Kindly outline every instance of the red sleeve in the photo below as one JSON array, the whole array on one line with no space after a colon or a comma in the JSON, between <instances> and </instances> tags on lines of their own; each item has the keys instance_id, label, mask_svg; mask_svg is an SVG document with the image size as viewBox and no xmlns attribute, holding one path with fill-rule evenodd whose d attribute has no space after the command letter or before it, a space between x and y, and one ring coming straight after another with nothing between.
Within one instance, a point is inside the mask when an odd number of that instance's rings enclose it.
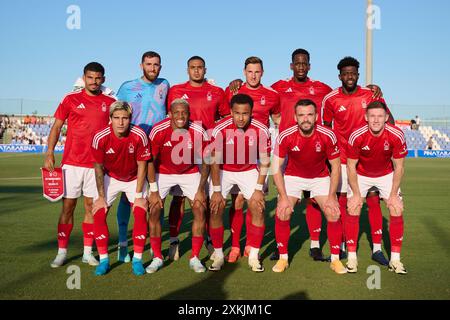
<instances>
[{"instance_id":1,"label":"red sleeve","mask_svg":"<svg viewBox=\"0 0 450 320\"><path fill-rule=\"evenodd\" d=\"M284 138L280 143L280 138L279 140L280 135L279 135L276 140L274 154L280 158L284 158L287 156L288 150L288 138Z\"/></svg>"},{"instance_id":2,"label":"red sleeve","mask_svg":"<svg viewBox=\"0 0 450 320\"><path fill-rule=\"evenodd\" d=\"M70 109L70 105L68 101L67 97L63 99L63 100L59 105L56 111L55 112L54 117L57 119L64 121L69 117Z\"/></svg>"},{"instance_id":3,"label":"red sleeve","mask_svg":"<svg viewBox=\"0 0 450 320\"><path fill-rule=\"evenodd\" d=\"M228 96L221 88L219 91L220 100L221 102L219 106L219 115L222 117L228 116L230 113L230 107L229 103ZM228 87L227 90L229 91Z\"/></svg>"},{"instance_id":4,"label":"red sleeve","mask_svg":"<svg viewBox=\"0 0 450 320\"><path fill-rule=\"evenodd\" d=\"M327 135L328 142L327 140L326 148L327 158L330 160L332 160L339 157L340 155L340 151L339 147L337 143L337 137L334 141L329 137ZM334 142L335 140L335 144Z\"/></svg>"},{"instance_id":5,"label":"red sleeve","mask_svg":"<svg viewBox=\"0 0 450 320\"><path fill-rule=\"evenodd\" d=\"M271 140L270 133L265 131L264 132L260 132L259 137L260 135L260 144L259 142L260 152L262 154L264 154L270 157L271 149Z\"/></svg>"},{"instance_id":6,"label":"red sleeve","mask_svg":"<svg viewBox=\"0 0 450 320\"><path fill-rule=\"evenodd\" d=\"M280 105L280 98L278 93L274 93L273 95L274 99L274 103L270 111L270 114L279 114L281 112Z\"/></svg>"},{"instance_id":7,"label":"red sleeve","mask_svg":"<svg viewBox=\"0 0 450 320\"><path fill-rule=\"evenodd\" d=\"M166 108L166 112L167 114L170 110L170 104L171 104L174 99L175 101L176 90L173 86L172 88L170 88L168 93L167 100Z\"/></svg>"},{"instance_id":8,"label":"red sleeve","mask_svg":"<svg viewBox=\"0 0 450 320\"><path fill-rule=\"evenodd\" d=\"M155 160L158 156L160 151L161 145L161 141L160 143L161 138L161 134L159 134L157 133L151 141L150 139L150 149L153 157ZM150 134L151 136L151 133Z\"/></svg>"},{"instance_id":9,"label":"red sleeve","mask_svg":"<svg viewBox=\"0 0 450 320\"><path fill-rule=\"evenodd\" d=\"M145 139L145 143L143 142L141 138L138 139L137 150L137 155L136 160L139 161L147 161L151 159L150 145L147 138Z\"/></svg>"},{"instance_id":10,"label":"red sleeve","mask_svg":"<svg viewBox=\"0 0 450 320\"><path fill-rule=\"evenodd\" d=\"M331 123L333 120L333 107L330 102L330 99L325 99L327 100L323 100L322 105L322 124L325 125L325 122Z\"/></svg>"},{"instance_id":11,"label":"red sleeve","mask_svg":"<svg viewBox=\"0 0 450 320\"><path fill-rule=\"evenodd\" d=\"M93 142L91 145L91 148L95 163L103 164L104 160L104 156L105 152L104 147L104 140L106 139L100 139L96 146Z\"/></svg>"},{"instance_id":12,"label":"red sleeve","mask_svg":"<svg viewBox=\"0 0 450 320\"><path fill-rule=\"evenodd\" d=\"M346 152L347 154L347 158L354 159L359 159L360 152L359 143L359 142L361 140L359 137L355 139L351 145L350 142L347 144L347 148Z\"/></svg>"},{"instance_id":13,"label":"red sleeve","mask_svg":"<svg viewBox=\"0 0 450 320\"><path fill-rule=\"evenodd\" d=\"M408 152L406 143L403 132L399 129L399 130L401 133L401 137L396 137L394 138L393 153L393 157L394 159L398 159L405 158Z\"/></svg>"}]
</instances>

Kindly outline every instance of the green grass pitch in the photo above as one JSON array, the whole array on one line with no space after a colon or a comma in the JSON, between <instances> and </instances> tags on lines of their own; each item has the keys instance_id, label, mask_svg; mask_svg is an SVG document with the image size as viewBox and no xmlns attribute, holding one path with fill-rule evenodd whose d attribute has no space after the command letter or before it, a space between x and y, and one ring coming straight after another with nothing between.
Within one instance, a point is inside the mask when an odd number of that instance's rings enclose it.
<instances>
[{"instance_id":1,"label":"green grass pitch","mask_svg":"<svg viewBox=\"0 0 450 320\"><path fill-rule=\"evenodd\" d=\"M338 275L331 271L328 263L312 261L308 256L309 243L303 205L297 206L292 223L292 231L289 248L292 261L288 270L280 275L270 271L274 264L268 257L275 247L273 214L276 204L274 187L267 199L267 226L262 251L266 271L260 274L251 273L244 257L235 264L226 264L222 272L197 274L189 269L191 214L187 211L180 236L182 256L179 261L171 263L166 260L164 268L154 274L137 277L131 273L131 264L117 264L117 227L115 217L116 202L108 218L111 236L110 247L112 270L104 277L94 277L94 268L81 263L82 247L82 201L76 209L74 229L70 240L67 265L53 270L49 265L57 250L56 229L61 203L50 203L42 197L42 192L39 167L43 164L43 155L21 154L0 154L0 299L271 299L450 299L450 214L449 209L450 159L407 159L405 176L402 186L405 202L405 232L402 260L410 274L403 276L395 274L382 267L380 271L380 289L368 289L367 282L372 273L367 273L367 268L375 263L370 260L369 230L367 215L364 209L361 219L360 237L358 250L359 266L357 274ZM81 288L69 290L67 286L68 266L80 266ZM167 256L168 248L167 204L163 230L163 254ZM388 221L384 205L384 250L389 253ZM229 230L225 232L225 254L229 251L231 243ZM206 264L210 265L203 247L201 257ZM145 250L144 256L145 264L149 263L149 250ZM328 243L322 238L325 253L329 253ZM241 242L243 248L245 240L243 235ZM229 227L227 214L225 226ZM132 249L131 239L128 247Z\"/></svg>"}]
</instances>

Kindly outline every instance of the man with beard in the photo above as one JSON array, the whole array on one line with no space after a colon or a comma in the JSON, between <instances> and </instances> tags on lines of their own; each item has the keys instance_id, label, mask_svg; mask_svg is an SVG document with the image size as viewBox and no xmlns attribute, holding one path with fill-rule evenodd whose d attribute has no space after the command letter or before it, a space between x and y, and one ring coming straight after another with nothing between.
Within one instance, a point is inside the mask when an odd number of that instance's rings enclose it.
<instances>
[{"instance_id":1,"label":"man with beard","mask_svg":"<svg viewBox=\"0 0 450 320\"><path fill-rule=\"evenodd\" d=\"M117 94L117 98L122 101L128 102L132 107L132 116L131 123L138 126L144 130L148 135L154 124L162 120L166 117L166 100L169 88L168 80L158 77L162 68L160 55L153 51L143 53L140 66L144 74L139 78L123 83L120 87ZM117 218L119 229L119 241L118 260L122 262L129 262L130 258L127 247L127 237L128 225L130 217L130 205L123 193L117 210Z\"/></svg>"}]
</instances>

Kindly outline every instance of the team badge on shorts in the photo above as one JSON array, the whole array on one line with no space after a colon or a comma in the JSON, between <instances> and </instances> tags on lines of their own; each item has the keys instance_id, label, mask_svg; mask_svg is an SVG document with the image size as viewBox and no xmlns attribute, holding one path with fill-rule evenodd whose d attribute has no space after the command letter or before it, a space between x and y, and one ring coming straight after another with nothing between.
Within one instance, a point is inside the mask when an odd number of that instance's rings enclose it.
<instances>
[{"instance_id":1,"label":"team badge on shorts","mask_svg":"<svg viewBox=\"0 0 450 320\"><path fill-rule=\"evenodd\" d=\"M105 103L103 101L102 106L102 111L105 112L107 111L107 107Z\"/></svg>"},{"instance_id":2,"label":"team badge on shorts","mask_svg":"<svg viewBox=\"0 0 450 320\"><path fill-rule=\"evenodd\" d=\"M130 141L129 147L129 151L130 155L132 153L134 153L134 147L132 143Z\"/></svg>"},{"instance_id":3,"label":"team badge on shorts","mask_svg":"<svg viewBox=\"0 0 450 320\"><path fill-rule=\"evenodd\" d=\"M311 86L309 89L310 96L311 95L315 95L315 91L314 87Z\"/></svg>"},{"instance_id":4,"label":"team badge on shorts","mask_svg":"<svg viewBox=\"0 0 450 320\"><path fill-rule=\"evenodd\" d=\"M265 96L262 96L260 102L261 105L265 105L266 103L266 101Z\"/></svg>"},{"instance_id":5,"label":"team badge on shorts","mask_svg":"<svg viewBox=\"0 0 450 320\"><path fill-rule=\"evenodd\" d=\"M319 141L317 141L315 146L316 150L316 152L321 152L321 145Z\"/></svg>"},{"instance_id":6,"label":"team badge on shorts","mask_svg":"<svg viewBox=\"0 0 450 320\"><path fill-rule=\"evenodd\" d=\"M366 100L362 100L361 103L363 109L366 109L367 108L367 104Z\"/></svg>"},{"instance_id":7,"label":"team badge on shorts","mask_svg":"<svg viewBox=\"0 0 450 320\"><path fill-rule=\"evenodd\" d=\"M212 95L210 91L207 93L207 101L212 101Z\"/></svg>"},{"instance_id":8,"label":"team badge on shorts","mask_svg":"<svg viewBox=\"0 0 450 320\"><path fill-rule=\"evenodd\" d=\"M386 140L384 143L384 150L387 151L388 151L390 146L388 141Z\"/></svg>"}]
</instances>

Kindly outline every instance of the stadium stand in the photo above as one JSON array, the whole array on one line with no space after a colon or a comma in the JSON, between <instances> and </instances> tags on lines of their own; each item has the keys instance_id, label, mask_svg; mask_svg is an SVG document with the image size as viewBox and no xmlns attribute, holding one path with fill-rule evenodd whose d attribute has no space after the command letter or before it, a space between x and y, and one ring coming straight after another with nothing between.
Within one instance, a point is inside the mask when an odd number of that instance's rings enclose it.
<instances>
[{"instance_id":1,"label":"stadium stand","mask_svg":"<svg viewBox=\"0 0 450 320\"><path fill-rule=\"evenodd\" d=\"M408 127L401 127L404 132L407 144L409 149L421 150L425 150L427 146L427 142L431 136L433 139L433 150L446 150L450 149L450 129L446 127L419 126L418 130L412 130Z\"/></svg>"}]
</instances>

